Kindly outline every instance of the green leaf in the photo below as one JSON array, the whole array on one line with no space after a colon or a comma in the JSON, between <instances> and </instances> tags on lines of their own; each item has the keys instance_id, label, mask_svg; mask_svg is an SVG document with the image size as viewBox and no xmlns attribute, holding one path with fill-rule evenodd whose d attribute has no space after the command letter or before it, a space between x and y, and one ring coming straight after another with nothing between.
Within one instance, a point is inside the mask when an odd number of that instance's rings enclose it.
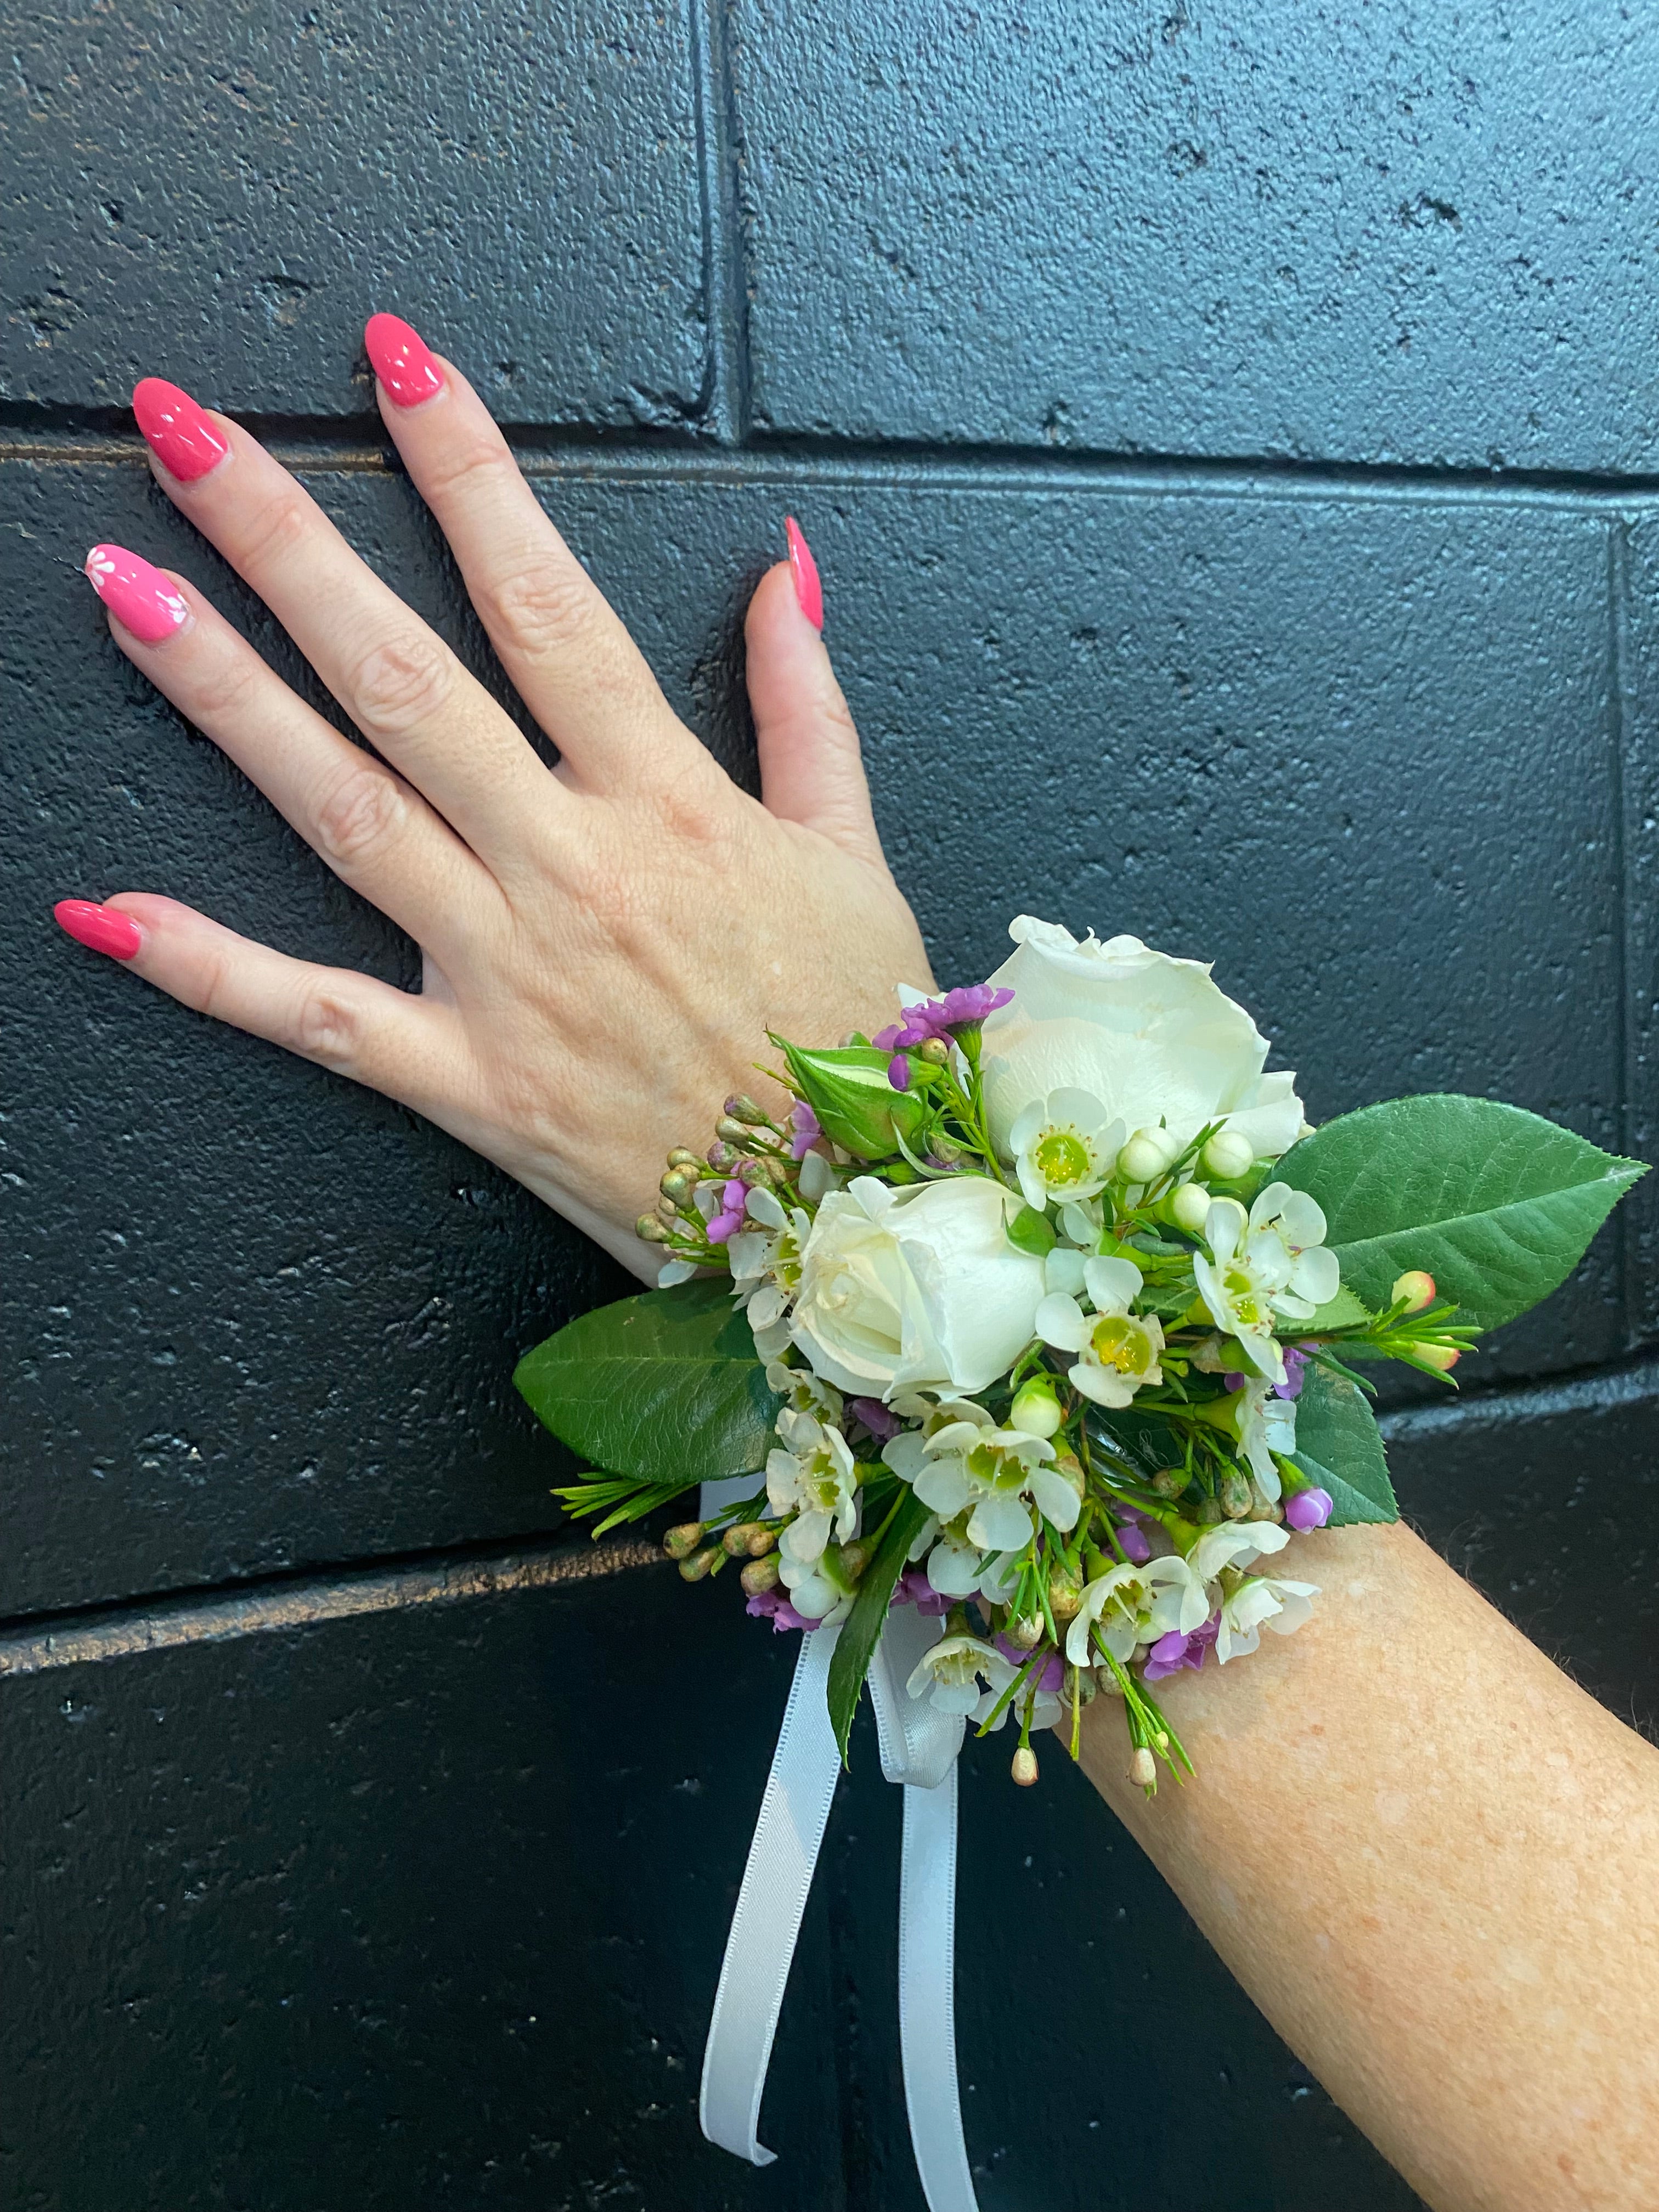
<instances>
[{"instance_id":1,"label":"green leaf","mask_svg":"<svg viewBox=\"0 0 1659 2212\"><path fill-rule=\"evenodd\" d=\"M1009 1242L1023 1251L1038 1257L1045 1257L1057 1242L1055 1232L1044 1212L1027 1204L1023 1206L1008 1225L1006 1233Z\"/></svg>"},{"instance_id":2,"label":"green leaf","mask_svg":"<svg viewBox=\"0 0 1659 2212\"><path fill-rule=\"evenodd\" d=\"M836 1741L845 1763L851 1727L871 1662L887 1618L891 1595L905 1564L911 1543L929 1516L929 1509L910 1491L900 1502L877 1551L860 1582L851 1612L842 1625L830 1662L827 1688L827 1703Z\"/></svg>"},{"instance_id":3,"label":"green leaf","mask_svg":"<svg viewBox=\"0 0 1659 2212\"><path fill-rule=\"evenodd\" d=\"M768 1385L745 1316L732 1303L727 1281L706 1278L622 1301L583 1316L526 1355L515 1370L514 1382L540 1420L584 1460L613 1474L681 1487L753 1473L763 1466L780 1400Z\"/></svg>"},{"instance_id":4,"label":"green leaf","mask_svg":"<svg viewBox=\"0 0 1659 2212\"><path fill-rule=\"evenodd\" d=\"M1291 1457L1312 1485L1325 1489L1334 1503L1329 1526L1395 1522L1399 1516L1382 1440L1366 1399L1355 1384L1310 1363L1297 1403L1297 1447Z\"/></svg>"},{"instance_id":5,"label":"green leaf","mask_svg":"<svg viewBox=\"0 0 1659 2212\"><path fill-rule=\"evenodd\" d=\"M1565 1280L1617 1200L1646 1170L1642 1164L1613 1158L1575 1134L1518 1108L1469 1097L1435 1095L1388 1102L1340 1118L1297 1145L1276 1164L1275 1178L1312 1194L1327 1215L1328 1243L1340 1261L1344 1281L1371 1307L1386 1307L1394 1279L1411 1268L1433 1275L1440 1295L1457 1304L1459 1322L1490 1329L1530 1309Z\"/></svg>"},{"instance_id":6,"label":"green leaf","mask_svg":"<svg viewBox=\"0 0 1659 2212\"><path fill-rule=\"evenodd\" d=\"M1316 1309L1313 1316L1306 1323L1285 1324L1287 1329L1293 1327L1297 1336L1313 1336L1364 1323L1372 1319L1370 1312L1352 1291L1345 1285L1340 1286L1332 1300Z\"/></svg>"}]
</instances>

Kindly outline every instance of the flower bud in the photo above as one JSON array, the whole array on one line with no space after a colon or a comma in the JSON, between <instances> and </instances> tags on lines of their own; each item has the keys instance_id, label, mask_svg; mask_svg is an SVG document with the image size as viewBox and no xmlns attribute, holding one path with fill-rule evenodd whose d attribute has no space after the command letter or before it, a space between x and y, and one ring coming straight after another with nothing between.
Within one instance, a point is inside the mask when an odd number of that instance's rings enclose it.
<instances>
[{"instance_id":1,"label":"flower bud","mask_svg":"<svg viewBox=\"0 0 1659 2212\"><path fill-rule=\"evenodd\" d=\"M1159 1497L1172 1499L1179 1498L1189 1486L1191 1476L1188 1469L1184 1467L1170 1467L1158 1471L1152 1477L1151 1487Z\"/></svg>"},{"instance_id":2,"label":"flower bud","mask_svg":"<svg viewBox=\"0 0 1659 2212\"><path fill-rule=\"evenodd\" d=\"M948 1065L950 1058L950 1045L944 1037L934 1036L927 1039L918 1048L920 1056L939 1065Z\"/></svg>"},{"instance_id":3,"label":"flower bud","mask_svg":"<svg viewBox=\"0 0 1659 2212\"><path fill-rule=\"evenodd\" d=\"M1093 1668L1067 1665L1065 1673L1062 1694L1066 1705L1085 1705L1092 1701L1097 1692L1097 1680Z\"/></svg>"},{"instance_id":4,"label":"flower bud","mask_svg":"<svg viewBox=\"0 0 1659 2212\"><path fill-rule=\"evenodd\" d=\"M1215 1525L1224 1517L1221 1503L1217 1498L1207 1495L1200 1498L1190 1516L1200 1526Z\"/></svg>"},{"instance_id":5,"label":"flower bud","mask_svg":"<svg viewBox=\"0 0 1659 2212\"><path fill-rule=\"evenodd\" d=\"M719 1545L710 1544L679 1561L678 1574L689 1583L706 1578L722 1555Z\"/></svg>"},{"instance_id":6,"label":"flower bud","mask_svg":"<svg viewBox=\"0 0 1659 2212\"><path fill-rule=\"evenodd\" d=\"M1028 1745L1022 1745L1014 1753L1011 1766L1012 1778L1015 1784L1026 1788L1034 1784L1038 1779L1037 1762L1034 1753Z\"/></svg>"},{"instance_id":7,"label":"flower bud","mask_svg":"<svg viewBox=\"0 0 1659 2212\"><path fill-rule=\"evenodd\" d=\"M860 1538L839 1547L840 1563L849 1583L857 1581L862 1575L874 1554L876 1547L873 1542Z\"/></svg>"},{"instance_id":8,"label":"flower bud","mask_svg":"<svg viewBox=\"0 0 1659 2212\"><path fill-rule=\"evenodd\" d=\"M1445 1346L1424 1343L1413 1346L1415 1357L1423 1364L1442 1373L1448 1373L1457 1363L1462 1354L1455 1349Z\"/></svg>"},{"instance_id":9,"label":"flower bud","mask_svg":"<svg viewBox=\"0 0 1659 2212\"><path fill-rule=\"evenodd\" d=\"M775 1553L761 1559L752 1560L741 1570L739 1580L744 1593L750 1597L761 1595L778 1584L781 1574L781 1562Z\"/></svg>"},{"instance_id":10,"label":"flower bud","mask_svg":"<svg viewBox=\"0 0 1659 2212\"><path fill-rule=\"evenodd\" d=\"M1277 1524L1285 1521L1285 1514L1282 1504L1269 1499L1257 1480L1253 1476L1249 1483L1250 1504L1246 1518L1253 1522L1271 1522Z\"/></svg>"},{"instance_id":11,"label":"flower bud","mask_svg":"<svg viewBox=\"0 0 1659 2212\"><path fill-rule=\"evenodd\" d=\"M1144 1128L1135 1132L1119 1152L1117 1164L1119 1170L1129 1182L1138 1184L1150 1183L1164 1173L1178 1156L1179 1148L1166 1129Z\"/></svg>"},{"instance_id":12,"label":"flower bud","mask_svg":"<svg viewBox=\"0 0 1659 2212\"><path fill-rule=\"evenodd\" d=\"M1063 1626L1073 1619L1080 1609L1081 1587L1075 1575L1065 1568L1060 1568L1050 1577L1048 1591L1049 1608L1057 1626Z\"/></svg>"},{"instance_id":13,"label":"flower bud","mask_svg":"<svg viewBox=\"0 0 1659 2212\"><path fill-rule=\"evenodd\" d=\"M642 1241L653 1243L663 1243L668 1241L670 1231L655 1212L641 1215L635 1224L635 1234Z\"/></svg>"},{"instance_id":14,"label":"flower bud","mask_svg":"<svg viewBox=\"0 0 1659 2212\"><path fill-rule=\"evenodd\" d=\"M1434 1302L1437 1293L1434 1278L1424 1270L1412 1270L1403 1273L1394 1282L1390 1295L1392 1302L1406 1301L1407 1311L1415 1313L1424 1310Z\"/></svg>"},{"instance_id":15,"label":"flower bud","mask_svg":"<svg viewBox=\"0 0 1659 2212\"><path fill-rule=\"evenodd\" d=\"M746 1094L732 1094L725 1101L724 1115L741 1124L759 1127L770 1127L770 1118L762 1108Z\"/></svg>"},{"instance_id":16,"label":"flower bud","mask_svg":"<svg viewBox=\"0 0 1659 2212\"><path fill-rule=\"evenodd\" d=\"M1128 1769L1127 1778L1132 1785L1150 1790L1156 1786L1156 1766L1152 1751L1144 1746L1135 1750Z\"/></svg>"},{"instance_id":17,"label":"flower bud","mask_svg":"<svg viewBox=\"0 0 1659 2212\"><path fill-rule=\"evenodd\" d=\"M1060 1425L1063 1417L1053 1382L1046 1374L1030 1377L1015 1395L1009 1418L1010 1427L1018 1432L1046 1440L1053 1437Z\"/></svg>"},{"instance_id":18,"label":"flower bud","mask_svg":"<svg viewBox=\"0 0 1659 2212\"><path fill-rule=\"evenodd\" d=\"M758 1559L770 1553L777 1544L780 1530L776 1523L757 1522L747 1524L750 1533L746 1548L750 1558Z\"/></svg>"},{"instance_id":19,"label":"flower bud","mask_svg":"<svg viewBox=\"0 0 1659 2212\"><path fill-rule=\"evenodd\" d=\"M1284 1502L1283 1518L1288 1526L1299 1533L1311 1532L1327 1525L1334 1509L1334 1502L1328 1492L1317 1486L1310 1486L1289 1496Z\"/></svg>"},{"instance_id":20,"label":"flower bud","mask_svg":"<svg viewBox=\"0 0 1659 2212\"><path fill-rule=\"evenodd\" d=\"M709 1149L708 1158L709 1166L722 1175L730 1174L738 1165L740 1156L729 1143L718 1139Z\"/></svg>"},{"instance_id":21,"label":"flower bud","mask_svg":"<svg viewBox=\"0 0 1659 2212\"><path fill-rule=\"evenodd\" d=\"M1200 1163L1211 1175L1224 1181L1237 1180L1244 1176L1254 1164L1255 1152L1249 1139L1238 1131L1224 1127L1212 1137L1203 1147Z\"/></svg>"},{"instance_id":22,"label":"flower bud","mask_svg":"<svg viewBox=\"0 0 1659 2212\"><path fill-rule=\"evenodd\" d=\"M717 1122L716 1136L738 1147L744 1147L753 1141L752 1131L740 1121L731 1116L723 1115Z\"/></svg>"},{"instance_id":23,"label":"flower bud","mask_svg":"<svg viewBox=\"0 0 1659 2212\"><path fill-rule=\"evenodd\" d=\"M659 1181L659 1193L677 1207L683 1206L689 1199L696 1182L696 1176L679 1169L670 1169Z\"/></svg>"},{"instance_id":24,"label":"flower bud","mask_svg":"<svg viewBox=\"0 0 1659 2212\"><path fill-rule=\"evenodd\" d=\"M659 1218L671 1230L678 1227L679 1221L679 1210L673 1201L665 1196L659 1196L657 1202L656 1210Z\"/></svg>"},{"instance_id":25,"label":"flower bud","mask_svg":"<svg viewBox=\"0 0 1659 2212\"><path fill-rule=\"evenodd\" d=\"M736 1171L738 1179L748 1188L769 1188L771 1183L769 1164L750 1157L741 1161Z\"/></svg>"},{"instance_id":26,"label":"flower bud","mask_svg":"<svg viewBox=\"0 0 1659 2212\"><path fill-rule=\"evenodd\" d=\"M1169 1212L1174 1224L1190 1235L1199 1236L1202 1231L1211 1202L1208 1190L1200 1183L1188 1182L1177 1187L1169 1202Z\"/></svg>"},{"instance_id":27,"label":"flower bud","mask_svg":"<svg viewBox=\"0 0 1659 2212\"><path fill-rule=\"evenodd\" d=\"M671 1527L664 1534L664 1548L669 1557L677 1560L684 1559L702 1542L705 1533L704 1524L699 1521Z\"/></svg>"},{"instance_id":28,"label":"flower bud","mask_svg":"<svg viewBox=\"0 0 1659 2212\"><path fill-rule=\"evenodd\" d=\"M791 1076L815 1114L823 1133L848 1153L864 1160L887 1158L898 1152L901 1134L907 1142L918 1135L927 1112L927 1092L939 1078L935 1065L919 1057L910 1060L869 1044L811 1052L789 1044L784 1048ZM908 1073L906 1088L896 1089L890 1079L890 1066L897 1057Z\"/></svg>"},{"instance_id":29,"label":"flower bud","mask_svg":"<svg viewBox=\"0 0 1659 2212\"><path fill-rule=\"evenodd\" d=\"M1034 1650L1045 1633L1045 1624L1040 1615L1011 1620L1005 1632L1012 1642L1021 1650L1028 1651Z\"/></svg>"},{"instance_id":30,"label":"flower bud","mask_svg":"<svg viewBox=\"0 0 1659 2212\"><path fill-rule=\"evenodd\" d=\"M730 1557L760 1556L754 1550L751 1539L757 1533L764 1533L763 1524L757 1522L746 1522L731 1525L722 1534L720 1540L724 1550ZM768 1547L763 1544L761 1552Z\"/></svg>"},{"instance_id":31,"label":"flower bud","mask_svg":"<svg viewBox=\"0 0 1659 2212\"><path fill-rule=\"evenodd\" d=\"M1234 1469L1224 1476L1220 1486L1219 1497L1223 1512L1229 1520L1243 1520L1249 1515L1251 1504L1250 1481L1241 1473Z\"/></svg>"},{"instance_id":32,"label":"flower bud","mask_svg":"<svg viewBox=\"0 0 1659 2212\"><path fill-rule=\"evenodd\" d=\"M670 1169L679 1168L688 1168L696 1171L705 1164L699 1156L684 1147L676 1147L667 1154L667 1164Z\"/></svg>"}]
</instances>

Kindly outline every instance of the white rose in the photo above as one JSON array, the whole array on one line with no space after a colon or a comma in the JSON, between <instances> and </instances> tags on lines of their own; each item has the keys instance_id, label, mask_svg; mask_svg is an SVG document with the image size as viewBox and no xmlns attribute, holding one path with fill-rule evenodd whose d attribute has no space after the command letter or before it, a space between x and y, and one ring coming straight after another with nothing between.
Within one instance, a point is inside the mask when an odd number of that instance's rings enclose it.
<instances>
[{"instance_id":1,"label":"white rose","mask_svg":"<svg viewBox=\"0 0 1659 2212\"><path fill-rule=\"evenodd\" d=\"M1296 1141L1304 1124L1291 1073L1262 1073L1267 1047L1249 1014L1212 984L1209 965L1158 953L1131 935L1079 943L1060 926L1021 915L1009 927L1018 950L988 981L1014 991L1013 1002L989 1016L984 1024L981 1065L990 1130L1000 1151L1012 1157L1011 1133L1021 1112L1056 1091L1087 1091L1130 1133L1163 1123L1183 1148L1206 1123L1219 1121L1249 1140L1255 1158L1276 1158Z\"/></svg>"},{"instance_id":2,"label":"white rose","mask_svg":"<svg viewBox=\"0 0 1659 2212\"><path fill-rule=\"evenodd\" d=\"M1036 1310L1046 1291L1043 1262L1007 1242L1006 1225L1023 1204L1020 1197L985 1176L965 1175L896 1190L866 1176L823 1199L804 1250L790 1334L817 1376L844 1390L884 1400L896 1389L924 1388L959 1392L982 1389L1006 1371L1033 1336Z\"/></svg>"}]
</instances>

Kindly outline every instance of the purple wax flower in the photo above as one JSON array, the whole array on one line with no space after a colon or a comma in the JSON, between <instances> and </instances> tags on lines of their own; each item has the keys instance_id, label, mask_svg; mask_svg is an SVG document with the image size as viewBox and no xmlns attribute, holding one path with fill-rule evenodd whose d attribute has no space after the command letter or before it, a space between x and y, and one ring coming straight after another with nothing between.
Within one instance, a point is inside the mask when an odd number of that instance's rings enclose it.
<instances>
[{"instance_id":1,"label":"purple wax flower","mask_svg":"<svg viewBox=\"0 0 1659 2212\"><path fill-rule=\"evenodd\" d=\"M1061 1690L1064 1676L1064 1663L1059 1650L1051 1652L1035 1678L1030 1678L1020 1693L1022 1698L1031 1687L1033 1679L1038 1691L1054 1693ZM1023 1649L1000 1632L994 1640L996 1648L1016 1668L1023 1668L1032 1656L1030 1650Z\"/></svg>"},{"instance_id":2,"label":"purple wax flower","mask_svg":"<svg viewBox=\"0 0 1659 2212\"><path fill-rule=\"evenodd\" d=\"M902 1053L896 1053L890 1063L888 1070L888 1079L892 1088L901 1092L908 1090L911 1079L909 1063Z\"/></svg>"},{"instance_id":3,"label":"purple wax flower","mask_svg":"<svg viewBox=\"0 0 1659 2212\"><path fill-rule=\"evenodd\" d=\"M810 1631L820 1625L799 1614L790 1601L787 1592L779 1587L748 1598L745 1609L749 1616L771 1619L774 1632Z\"/></svg>"},{"instance_id":4,"label":"purple wax flower","mask_svg":"<svg viewBox=\"0 0 1659 2212\"><path fill-rule=\"evenodd\" d=\"M1282 1355L1285 1370L1285 1381L1275 1386L1274 1395L1281 1398L1293 1401L1298 1396L1303 1387L1310 1356L1302 1347L1293 1346L1284 1348Z\"/></svg>"},{"instance_id":5,"label":"purple wax flower","mask_svg":"<svg viewBox=\"0 0 1659 2212\"><path fill-rule=\"evenodd\" d=\"M804 1102L798 1102L793 1109L790 1118L791 1128L791 1156L796 1162L802 1158L821 1135L821 1128L814 1110Z\"/></svg>"},{"instance_id":6,"label":"purple wax flower","mask_svg":"<svg viewBox=\"0 0 1659 2212\"><path fill-rule=\"evenodd\" d=\"M740 1211L736 1212L722 1212L711 1219L707 1226L706 1233L708 1242L715 1244L726 1243L744 1225L744 1214Z\"/></svg>"},{"instance_id":7,"label":"purple wax flower","mask_svg":"<svg viewBox=\"0 0 1659 2212\"><path fill-rule=\"evenodd\" d=\"M1011 1002L1014 995L1012 988L982 984L953 988L940 999L921 1001L905 1009L901 1020L878 1032L872 1041L879 1048L892 1052L915 1048L933 1037L950 1036L961 1029L977 1026L991 1013Z\"/></svg>"},{"instance_id":8,"label":"purple wax flower","mask_svg":"<svg viewBox=\"0 0 1659 2212\"><path fill-rule=\"evenodd\" d=\"M1116 1525L1115 1532L1119 1544L1127 1560L1137 1565L1145 1564L1151 1558L1151 1547L1144 1531L1136 1521L1126 1521Z\"/></svg>"},{"instance_id":9,"label":"purple wax flower","mask_svg":"<svg viewBox=\"0 0 1659 2212\"><path fill-rule=\"evenodd\" d=\"M899 1577L890 1601L890 1608L902 1604L914 1604L921 1614L939 1617L949 1610L950 1600L933 1589L924 1564L908 1566Z\"/></svg>"},{"instance_id":10,"label":"purple wax flower","mask_svg":"<svg viewBox=\"0 0 1659 2212\"><path fill-rule=\"evenodd\" d=\"M1297 1492L1285 1500L1285 1518L1287 1524L1297 1532L1306 1533L1322 1528L1328 1521L1334 1510L1334 1500L1325 1490L1316 1486Z\"/></svg>"},{"instance_id":11,"label":"purple wax flower","mask_svg":"<svg viewBox=\"0 0 1659 2212\"><path fill-rule=\"evenodd\" d=\"M852 1397L847 1401L848 1408L878 1439L884 1442L898 1433L902 1426L901 1419L878 1401L866 1397Z\"/></svg>"},{"instance_id":12,"label":"purple wax flower","mask_svg":"<svg viewBox=\"0 0 1659 2212\"><path fill-rule=\"evenodd\" d=\"M1174 1629L1158 1638L1151 1647L1144 1666L1144 1679L1149 1682L1160 1680L1184 1668L1195 1671L1200 1670L1206 1653L1213 1644L1220 1625L1218 1613L1189 1633Z\"/></svg>"}]
</instances>

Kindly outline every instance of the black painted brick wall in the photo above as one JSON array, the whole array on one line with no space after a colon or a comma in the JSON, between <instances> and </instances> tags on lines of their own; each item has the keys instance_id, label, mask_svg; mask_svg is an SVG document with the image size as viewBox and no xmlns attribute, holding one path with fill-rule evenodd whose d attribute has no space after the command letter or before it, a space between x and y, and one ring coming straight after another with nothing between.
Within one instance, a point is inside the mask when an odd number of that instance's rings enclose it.
<instances>
[{"instance_id":1,"label":"black painted brick wall","mask_svg":"<svg viewBox=\"0 0 1659 2212\"><path fill-rule=\"evenodd\" d=\"M488 672L441 542L383 450L359 337L374 307L404 310L490 394L545 502L633 626L674 700L738 775L752 775L737 639L745 590L798 511L824 569L830 629L896 862L945 976L984 973L1022 906L1215 957L1323 1116L1382 1093L1449 1086L1510 1097L1632 1152L1654 1147L1659 712L1651 258L1659 32L1597 5L1548 25L1492 8L1271 10L1251 27L1183 0L989 12L751 6L205 9L9 10L0 295L0 590L5 758L0 1069L6 1328L0 1565L0 1981L9 2095L0 2108L0 2202L31 2212L592 2205L913 2212L890 1980L898 1805L861 1744L809 1917L763 2130L787 2162L757 2175L702 2144L694 2118L702 2026L792 1656L727 1601L562 1530L548 1492L562 1463L511 1396L511 1352L623 1285L617 1270L500 1176L398 1109L194 1019L56 936L52 900L146 884L290 948L410 980L414 957L121 662L77 570L106 535L188 569L303 684L286 641L150 486L125 398L152 371L258 421L376 567ZM1055 1758L1028 1797L982 1747L967 1772L961 2045L969 2138L986 2209L1206 2201L1222 2212L1393 2212L1414 2202L1275 2040L1093 1794ZM1613 1539L1659 1442L1659 1256L1650 1203L1604 1237L1569 1290L1484 1353L1463 1401L1390 1415L1401 1498L1426 1534L1613 1707L1646 1725L1655 1684L1654 1559ZM1011 2041L1008 2006L1036 1958L1054 1996ZM1182 2095L1179 2162L1133 2123ZM1144 2024L1152 1996L1181 2022L1181 2077Z\"/></svg>"}]
</instances>

